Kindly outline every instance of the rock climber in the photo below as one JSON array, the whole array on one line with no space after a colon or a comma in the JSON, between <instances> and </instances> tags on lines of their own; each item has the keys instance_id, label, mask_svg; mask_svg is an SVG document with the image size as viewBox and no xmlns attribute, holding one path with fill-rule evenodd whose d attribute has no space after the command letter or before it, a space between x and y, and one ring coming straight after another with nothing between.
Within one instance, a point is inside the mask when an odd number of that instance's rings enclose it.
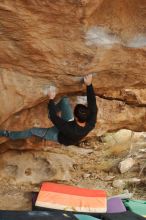
<instances>
[{"instance_id":1,"label":"rock climber","mask_svg":"<svg viewBox=\"0 0 146 220\"><path fill-rule=\"evenodd\" d=\"M49 89L48 94L49 99L48 108L49 113L48 116L51 120L54 126L49 128L44 128L34 127L26 130L20 131L16 131L0 130L0 136L4 136L13 140L24 139L34 136L36 136L46 140L54 141L67 146L70 145L76 145L95 127L97 114L97 110L96 99L92 83L92 74L89 74L83 77L85 86L86 84L87 96L87 106L82 104L78 104L74 107L74 113L67 97L64 97L56 104L54 100L56 96L56 89ZM58 112L62 113L59 117Z\"/></svg>"}]
</instances>

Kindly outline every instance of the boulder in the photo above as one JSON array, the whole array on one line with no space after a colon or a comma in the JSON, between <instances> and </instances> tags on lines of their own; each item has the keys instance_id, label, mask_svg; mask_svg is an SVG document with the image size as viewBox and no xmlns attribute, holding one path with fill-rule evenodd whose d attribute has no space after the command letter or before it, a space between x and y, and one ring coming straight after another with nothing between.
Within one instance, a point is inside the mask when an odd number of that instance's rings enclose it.
<instances>
[{"instance_id":1,"label":"boulder","mask_svg":"<svg viewBox=\"0 0 146 220\"><path fill-rule=\"evenodd\" d=\"M123 128L139 131L146 131L146 126L144 122L146 115L146 78L145 74L146 66L145 58L146 44L146 18L145 14L146 2L143 0L123 0L125 1L109 0L65 0L53 1L45 0L41 1L37 0L28 0L30 2L20 0L16 1L1 1L0 4L0 77L0 123L1 129L18 130L22 130L33 126L44 127L52 126L47 117L47 106L48 98L44 92L46 87L53 83L58 87L58 97L64 95L73 96L85 94L85 88L82 84L82 77L88 73L94 72L94 78L93 83L97 97L98 113L96 134L100 136L108 131L114 131ZM27 145L24 141L23 145Z\"/></svg>"},{"instance_id":2,"label":"boulder","mask_svg":"<svg viewBox=\"0 0 146 220\"><path fill-rule=\"evenodd\" d=\"M124 173L130 170L130 169L135 163L134 159L132 158L128 158L120 162L119 167L120 172L123 173Z\"/></svg>"}]
</instances>

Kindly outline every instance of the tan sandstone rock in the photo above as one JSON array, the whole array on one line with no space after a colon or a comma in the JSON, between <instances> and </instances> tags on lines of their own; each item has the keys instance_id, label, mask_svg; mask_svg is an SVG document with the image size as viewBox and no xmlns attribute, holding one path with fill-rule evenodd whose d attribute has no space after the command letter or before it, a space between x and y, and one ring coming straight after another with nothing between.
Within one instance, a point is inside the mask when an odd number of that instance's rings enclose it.
<instances>
[{"instance_id":1,"label":"tan sandstone rock","mask_svg":"<svg viewBox=\"0 0 146 220\"><path fill-rule=\"evenodd\" d=\"M47 117L47 103L48 99L44 93L44 88L52 82L58 87L58 97L64 94L72 95L83 94L86 89L81 84L82 77L87 73L94 72L94 85L97 97L97 102L99 109L97 124L97 135L101 135L107 131L111 131L126 128L138 131L142 131L146 130L146 126L144 122L146 118L146 78L145 74L146 66L145 58L146 48L146 35L145 31L146 27L146 2L143 0L125 0L121 1L113 0L61 0L57 1L49 0L31 0L27 1L19 0L15 1L7 0L0 0L0 107L0 119L1 129L5 129L20 130L34 126L47 127L51 125ZM6 142L3 138L1 142ZM25 146L29 145L23 142Z\"/></svg>"},{"instance_id":2,"label":"tan sandstone rock","mask_svg":"<svg viewBox=\"0 0 146 220\"><path fill-rule=\"evenodd\" d=\"M124 173L130 170L130 167L131 169L134 164L135 164L135 160L132 158L128 158L120 162L119 167L120 172L123 173Z\"/></svg>"}]
</instances>

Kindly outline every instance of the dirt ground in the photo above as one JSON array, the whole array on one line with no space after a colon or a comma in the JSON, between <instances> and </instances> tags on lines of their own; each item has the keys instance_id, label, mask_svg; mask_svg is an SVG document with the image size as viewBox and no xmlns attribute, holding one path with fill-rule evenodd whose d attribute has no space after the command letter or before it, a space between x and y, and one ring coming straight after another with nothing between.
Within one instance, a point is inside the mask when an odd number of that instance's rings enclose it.
<instances>
[{"instance_id":1,"label":"dirt ground","mask_svg":"<svg viewBox=\"0 0 146 220\"><path fill-rule=\"evenodd\" d=\"M98 137L91 138L84 142L82 142L80 146L76 147L75 146L54 148L53 146L48 148L45 152L39 151L35 153L30 151L17 152L12 150L1 155L0 172L0 198L1 196L0 205L0 209L7 210L31 210L31 192L34 191L38 192L43 181L49 181L67 184L92 189L101 189L106 190L108 196L118 195L126 192L133 193L132 198L139 199L146 199L146 180L145 176L146 172L146 147L145 136L141 136L133 140L129 139L123 142L117 142L105 141L105 138L96 138ZM119 163L129 156L136 161L132 168L125 173L121 174L118 167ZM133 178L138 178L140 181L136 183L126 181L124 185L117 187L113 187L113 180L122 180L124 181ZM57 158L62 158L61 162L59 163ZM54 167L50 167L51 162ZM31 168L26 167L29 164ZM50 160L53 156L54 160ZM56 168L57 173L54 172Z\"/></svg>"}]
</instances>

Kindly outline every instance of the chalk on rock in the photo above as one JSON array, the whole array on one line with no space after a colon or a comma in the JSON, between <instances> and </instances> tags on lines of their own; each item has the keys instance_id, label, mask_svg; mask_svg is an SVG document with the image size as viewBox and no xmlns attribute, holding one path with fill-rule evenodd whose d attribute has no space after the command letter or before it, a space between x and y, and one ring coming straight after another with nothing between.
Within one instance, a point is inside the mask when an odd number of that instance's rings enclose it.
<instances>
[{"instance_id":1,"label":"chalk on rock","mask_svg":"<svg viewBox=\"0 0 146 220\"><path fill-rule=\"evenodd\" d=\"M52 84L53 85L45 85L43 88L43 94L46 95L47 95L49 91L53 91L57 92L57 90L56 86Z\"/></svg>"}]
</instances>

